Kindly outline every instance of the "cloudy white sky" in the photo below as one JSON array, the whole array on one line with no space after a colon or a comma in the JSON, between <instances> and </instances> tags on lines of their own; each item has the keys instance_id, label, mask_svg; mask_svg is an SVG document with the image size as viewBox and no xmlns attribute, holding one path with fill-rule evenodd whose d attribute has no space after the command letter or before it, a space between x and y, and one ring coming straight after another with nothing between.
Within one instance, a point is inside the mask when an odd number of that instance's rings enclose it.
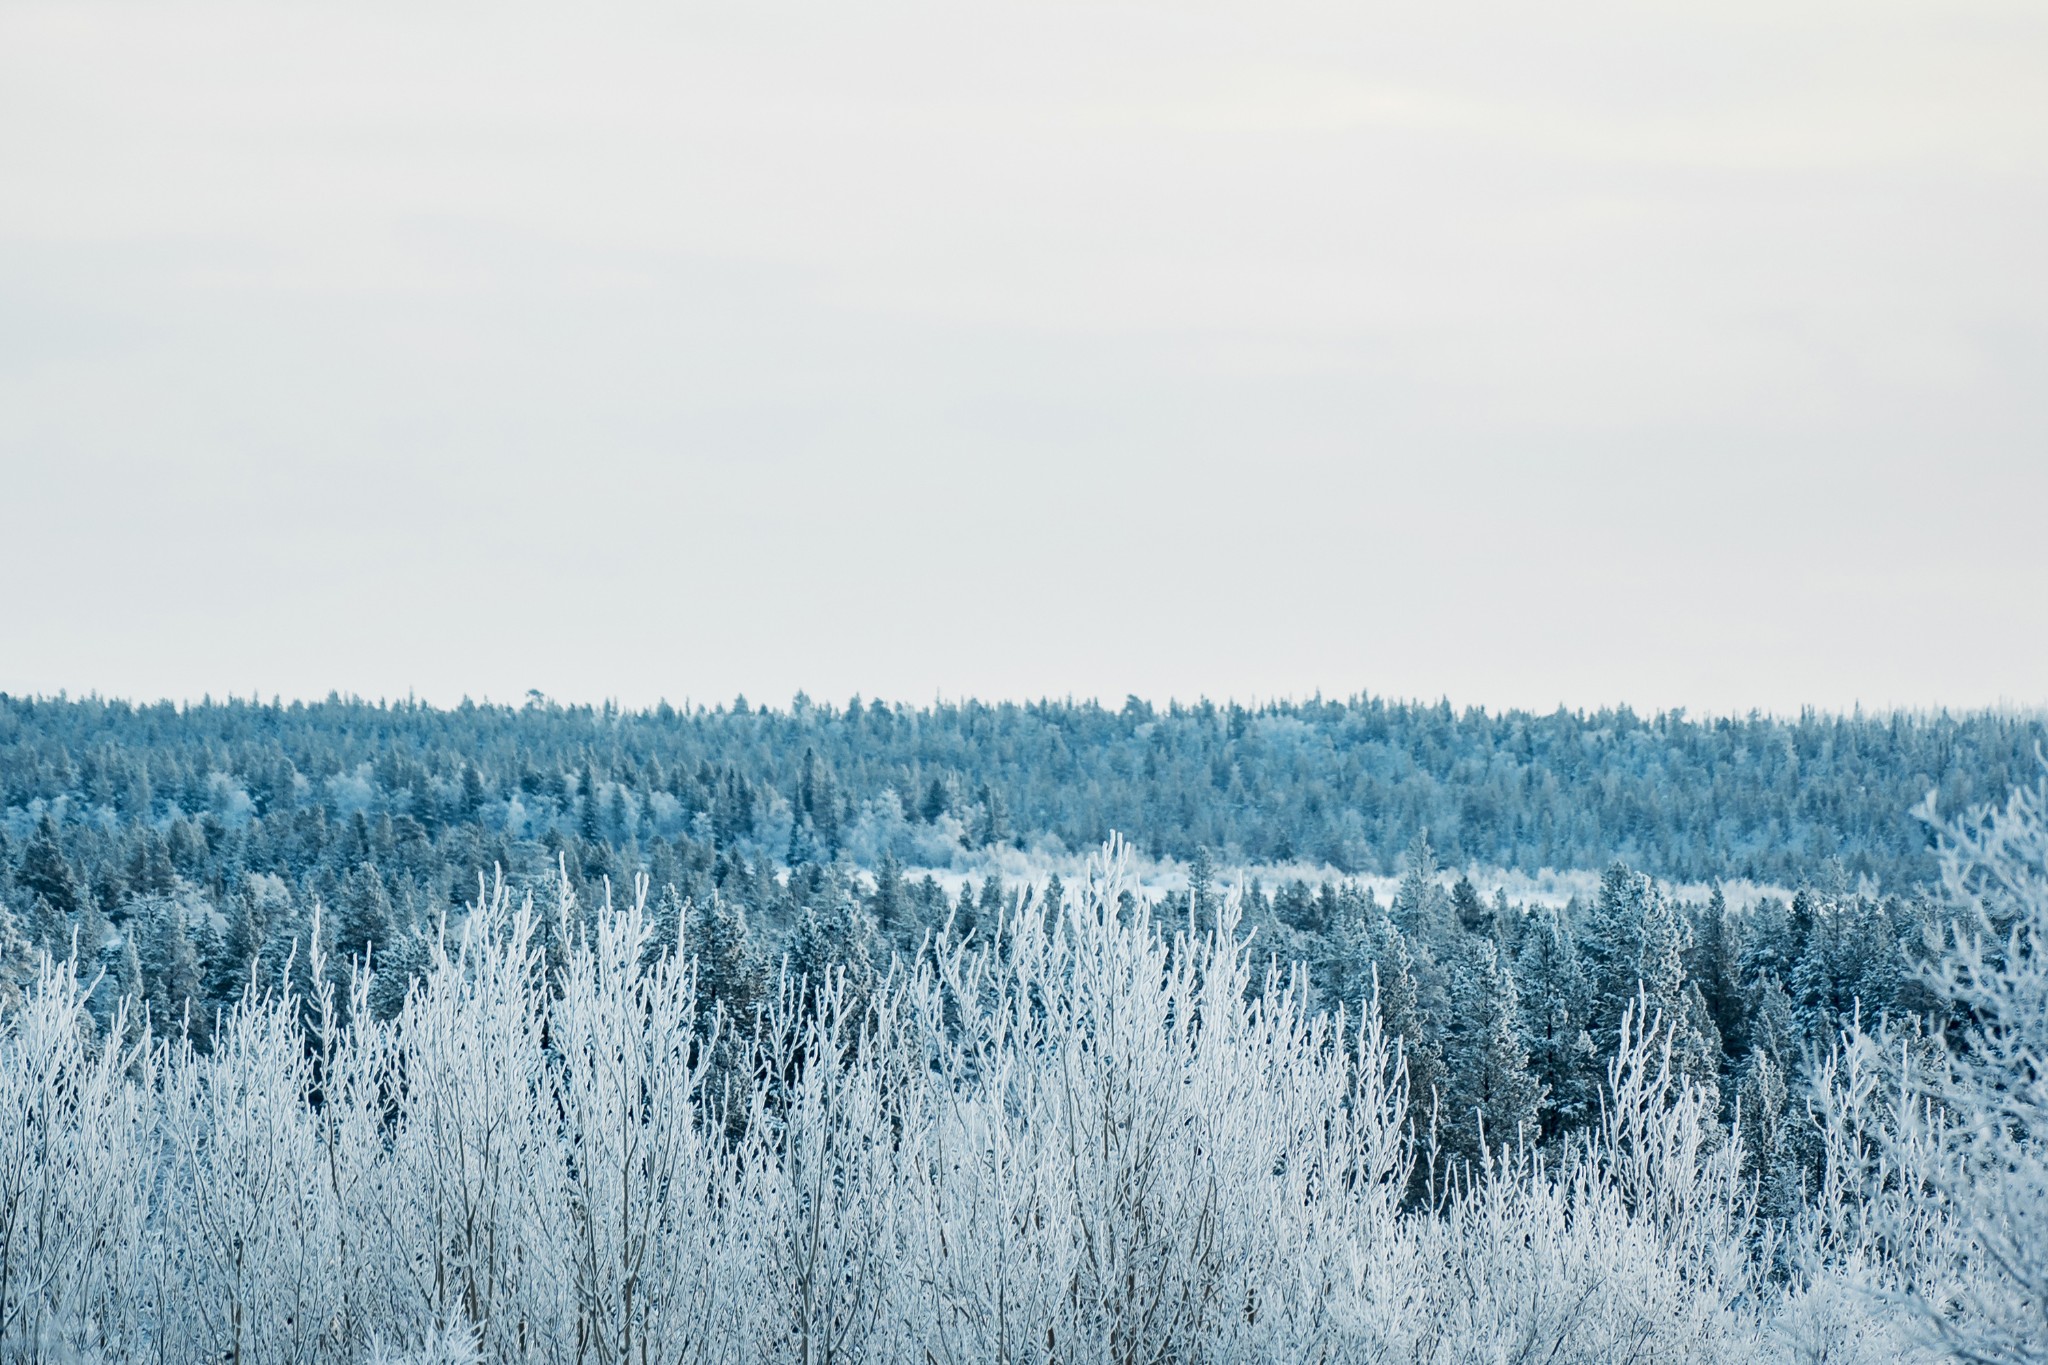
<instances>
[{"instance_id":1,"label":"cloudy white sky","mask_svg":"<svg viewBox=\"0 0 2048 1365\"><path fill-rule=\"evenodd\" d=\"M1256 0L577 4L268 0L248 5L0 1L0 690L185 697L229 693L674 699L1043 694L1258 697L1365 691L1494 705L1787 708L2048 702L2048 13L2038 1L1720 0L1586 4Z\"/></svg>"}]
</instances>

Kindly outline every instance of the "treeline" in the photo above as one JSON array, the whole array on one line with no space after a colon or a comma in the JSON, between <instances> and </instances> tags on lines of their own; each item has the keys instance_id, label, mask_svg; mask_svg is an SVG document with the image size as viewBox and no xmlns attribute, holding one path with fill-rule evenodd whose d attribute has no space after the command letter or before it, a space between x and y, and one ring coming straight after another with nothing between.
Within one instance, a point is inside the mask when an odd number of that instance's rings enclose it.
<instances>
[{"instance_id":1,"label":"treeline","mask_svg":"<svg viewBox=\"0 0 2048 1365\"><path fill-rule=\"evenodd\" d=\"M1145 853L1187 858L1203 847L1228 864L1310 862L1350 873L1389 873L1424 828L1447 863L1521 869L1601 867L1618 858L1665 880L1799 884L1828 859L1898 890L1931 876L1928 833L1910 813L1931 790L1947 810L1995 799L2029 776L2048 731L2041 718L1995 713L1691 720L1682 714L1488 712L1370 698L1258 705L943 704L922 708L797 700L781 712L746 704L634 712L533 702L521 707L226 702L184 706L0 697L0 809L17 835L47 810L63 825L262 821L292 871L312 869L355 814L392 819L398 842L457 840L442 865L506 840L571 834L621 850L683 835L756 860L877 862L885 851L906 862L941 863L962 850L1006 843L1087 851L1117 831Z\"/></svg>"}]
</instances>

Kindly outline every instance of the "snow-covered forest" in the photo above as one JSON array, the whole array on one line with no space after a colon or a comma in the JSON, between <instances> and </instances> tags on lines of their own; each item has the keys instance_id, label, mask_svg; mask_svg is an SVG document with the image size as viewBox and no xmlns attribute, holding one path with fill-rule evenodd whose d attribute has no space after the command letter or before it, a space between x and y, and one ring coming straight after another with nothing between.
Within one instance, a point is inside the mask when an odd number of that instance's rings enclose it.
<instances>
[{"instance_id":1,"label":"snow-covered forest","mask_svg":"<svg viewBox=\"0 0 2048 1365\"><path fill-rule=\"evenodd\" d=\"M1492 717L1363 703L1251 713L1025 708L666 712L216 705L178 710L10 700L0 712L0 1357L39 1361L1211 1361L2048 1360L2048 1171L2039 1146L2048 1009L2048 792L2030 748L2040 723L1999 716L1691 723L1680 717ZM998 843L1043 847L1155 802L1144 850L1190 857L1188 891L1148 893L1114 840L1079 878L941 885L913 868ZM1354 868L1399 874L1386 901L1342 876L1268 886L1235 874L1280 792L1322 791L1285 809L1342 824L1359 792L1389 791ZM1470 876L1488 830L1528 828L1513 791L1569 812L1571 858L1602 869L1596 893L1566 906L1519 904ZM1767 872L1797 889L1747 905L1678 898L1663 877Z\"/></svg>"}]
</instances>

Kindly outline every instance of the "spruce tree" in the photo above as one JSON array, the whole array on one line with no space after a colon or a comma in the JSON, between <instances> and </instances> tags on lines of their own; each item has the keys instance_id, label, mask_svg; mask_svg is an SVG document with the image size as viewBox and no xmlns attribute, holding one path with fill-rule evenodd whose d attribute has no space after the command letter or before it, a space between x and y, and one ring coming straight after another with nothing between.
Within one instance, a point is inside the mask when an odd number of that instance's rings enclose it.
<instances>
[{"instance_id":1,"label":"spruce tree","mask_svg":"<svg viewBox=\"0 0 2048 1365\"><path fill-rule=\"evenodd\" d=\"M1800 1194L1788 1115L1789 1088L1785 1070L1769 1048L1759 1048L1748 1057L1738 1089L1738 1107L1745 1174L1757 1183L1760 1206L1765 1213L1780 1218L1796 1213Z\"/></svg>"},{"instance_id":2,"label":"spruce tree","mask_svg":"<svg viewBox=\"0 0 2048 1365\"><path fill-rule=\"evenodd\" d=\"M466 822L474 822L479 818L485 799L483 784L474 762L465 761L462 765L461 774L456 800L456 813L459 819Z\"/></svg>"},{"instance_id":3,"label":"spruce tree","mask_svg":"<svg viewBox=\"0 0 2048 1365\"><path fill-rule=\"evenodd\" d=\"M1319 936L1322 952L1311 964L1312 976L1326 1007L1334 1011L1341 1008L1349 1017L1359 1017L1371 994L1373 957L1378 938L1377 920L1385 914L1368 889L1363 894L1348 885L1341 895L1327 932Z\"/></svg>"},{"instance_id":4,"label":"spruce tree","mask_svg":"<svg viewBox=\"0 0 2048 1365\"><path fill-rule=\"evenodd\" d=\"M1720 1036L1697 985L1686 978L1685 958L1690 945L1687 923L1675 902L1650 883L1642 902L1642 918L1638 944L1638 1003L1645 1011L1643 1023L1660 1021L1671 1034L1675 1060L1686 1077L1705 1092L1710 1113L1719 1103Z\"/></svg>"},{"instance_id":5,"label":"spruce tree","mask_svg":"<svg viewBox=\"0 0 2048 1365\"><path fill-rule=\"evenodd\" d=\"M632 846L638 843L638 822L628 801L625 784L614 782L608 804L608 823L610 836L621 845Z\"/></svg>"},{"instance_id":6,"label":"spruce tree","mask_svg":"<svg viewBox=\"0 0 2048 1365\"><path fill-rule=\"evenodd\" d=\"M641 956L643 966L651 967L658 961L681 951L687 933L686 920L693 907L672 880L663 882L650 915L650 931Z\"/></svg>"},{"instance_id":7,"label":"spruce tree","mask_svg":"<svg viewBox=\"0 0 2048 1365\"><path fill-rule=\"evenodd\" d=\"M1723 1043L1737 1052L1741 1049L1746 1028L1743 1005L1740 929L1730 913L1721 887L1716 883L1707 903L1696 915L1688 974L1697 984Z\"/></svg>"},{"instance_id":8,"label":"spruce tree","mask_svg":"<svg viewBox=\"0 0 2048 1365\"><path fill-rule=\"evenodd\" d=\"M801 766L795 808L810 824L824 857L829 858L837 853L840 839L840 806L836 783L830 769L811 748L806 747Z\"/></svg>"},{"instance_id":9,"label":"spruce tree","mask_svg":"<svg viewBox=\"0 0 2048 1365\"><path fill-rule=\"evenodd\" d=\"M1525 916L1516 912L1510 905L1504 888L1496 888L1489 921L1488 929L1501 953L1507 960L1512 961L1519 952L1525 927Z\"/></svg>"},{"instance_id":10,"label":"spruce tree","mask_svg":"<svg viewBox=\"0 0 2048 1365\"><path fill-rule=\"evenodd\" d=\"M167 843L154 829L144 828L136 840L131 853L127 879L132 894L169 892L175 880Z\"/></svg>"},{"instance_id":11,"label":"spruce tree","mask_svg":"<svg viewBox=\"0 0 2048 1365\"><path fill-rule=\"evenodd\" d=\"M978 812L973 841L977 847L989 847L1007 842L1012 835L1007 804L1000 790L984 782L978 793Z\"/></svg>"},{"instance_id":12,"label":"spruce tree","mask_svg":"<svg viewBox=\"0 0 2048 1365\"><path fill-rule=\"evenodd\" d=\"M373 972L368 1000L371 1016L382 1023L396 1018L403 1007L413 979L429 969L432 957L431 942L419 929L409 929L394 934L379 945L373 957Z\"/></svg>"},{"instance_id":13,"label":"spruce tree","mask_svg":"<svg viewBox=\"0 0 2048 1365\"><path fill-rule=\"evenodd\" d=\"M983 880L976 910L978 923L985 928L990 929L1003 922L1006 916L1008 898L1006 889L999 875L992 872Z\"/></svg>"},{"instance_id":14,"label":"spruce tree","mask_svg":"<svg viewBox=\"0 0 2048 1365\"><path fill-rule=\"evenodd\" d=\"M963 880L951 917L952 936L957 941L963 940L970 935L982 932L981 916L975 900L973 884L970 880ZM988 931L993 932L995 925L989 925Z\"/></svg>"},{"instance_id":15,"label":"spruce tree","mask_svg":"<svg viewBox=\"0 0 2048 1365\"><path fill-rule=\"evenodd\" d=\"M132 919L129 932L124 934L116 968L102 984L93 1001L95 1018L103 1030L110 1028L115 1018L125 1009L125 1041L133 1041L149 1023L151 1011L147 997L147 987Z\"/></svg>"}]
</instances>

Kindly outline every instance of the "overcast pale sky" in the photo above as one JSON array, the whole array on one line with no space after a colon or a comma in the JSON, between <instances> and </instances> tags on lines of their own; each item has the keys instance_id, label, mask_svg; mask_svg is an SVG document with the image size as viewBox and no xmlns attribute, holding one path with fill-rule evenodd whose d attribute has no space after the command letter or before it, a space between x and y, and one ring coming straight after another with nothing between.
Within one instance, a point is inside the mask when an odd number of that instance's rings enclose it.
<instances>
[{"instance_id":1,"label":"overcast pale sky","mask_svg":"<svg viewBox=\"0 0 2048 1365\"><path fill-rule=\"evenodd\" d=\"M204 692L653 699L1099 695L1259 697L1364 691L1474 703L1731 710L2048 701L2048 5L1970 0L1564 4L1265 0L564 4L269 0L247 5L0 1L0 690L192 697Z\"/></svg>"}]
</instances>

